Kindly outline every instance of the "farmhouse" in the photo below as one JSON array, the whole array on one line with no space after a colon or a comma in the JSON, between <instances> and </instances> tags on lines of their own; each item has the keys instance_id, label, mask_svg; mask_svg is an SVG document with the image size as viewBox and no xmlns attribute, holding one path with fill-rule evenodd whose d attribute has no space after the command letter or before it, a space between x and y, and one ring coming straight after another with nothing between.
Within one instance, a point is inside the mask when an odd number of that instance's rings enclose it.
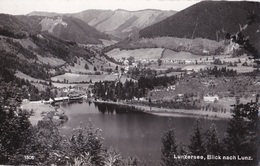
<instances>
[{"instance_id":1,"label":"farmhouse","mask_svg":"<svg viewBox=\"0 0 260 166\"><path fill-rule=\"evenodd\" d=\"M176 86L175 85L171 85L167 87L167 91L171 90L175 90L176 88Z\"/></svg>"},{"instance_id":2,"label":"farmhouse","mask_svg":"<svg viewBox=\"0 0 260 166\"><path fill-rule=\"evenodd\" d=\"M204 101L207 102L211 102L218 101L219 100L219 96L217 95L212 95L214 96L209 95L205 95L203 98Z\"/></svg>"},{"instance_id":3,"label":"farmhouse","mask_svg":"<svg viewBox=\"0 0 260 166\"><path fill-rule=\"evenodd\" d=\"M123 64L126 65L127 65L129 64L129 60L125 59L124 61L123 59Z\"/></svg>"},{"instance_id":4,"label":"farmhouse","mask_svg":"<svg viewBox=\"0 0 260 166\"><path fill-rule=\"evenodd\" d=\"M195 71L194 70L192 67L187 67L186 69L186 73L190 75L191 74Z\"/></svg>"},{"instance_id":5,"label":"farmhouse","mask_svg":"<svg viewBox=\"0 0 260 166\"><path fill-rule=\"evenodd\" d=\"M184 98L184 94L177 94L176 98L175 96L175 101L180 102L182 102Z\"/></svg>"}]
</instances>

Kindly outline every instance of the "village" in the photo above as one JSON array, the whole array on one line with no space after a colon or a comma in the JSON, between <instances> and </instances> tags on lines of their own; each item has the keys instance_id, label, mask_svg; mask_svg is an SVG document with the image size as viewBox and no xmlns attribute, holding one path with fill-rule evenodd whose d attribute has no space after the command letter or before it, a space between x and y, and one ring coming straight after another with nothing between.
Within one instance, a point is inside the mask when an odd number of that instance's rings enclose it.
<instances>
[{"instance_id":1,"label":"village","mask_svg":"<svg viewBox=\"0 0 260 166\"><path fill-rule=\"evenodd\" d=\"M259 80L259 76L251 77L248 73L253 72L256 68L253 60L243 53L238 55L234 53L237 44L231 42L228 49L225 54L215 55L210 55L209 50L201 50L203 54L199 55L195 55L188 52L175 52L168 49L156 48L131 51L126 50L122 52L117 49L113 52L119 57L113 59L117 62L116 63L108 62L105 57L99 56L106 61L102 64L96 64L92 62L94 66L94 73L83 73L89 68L84 67L85 60L81 58L76 59L74 68L65 68L65 74L52 77L49 81L50 86L49 88L51 93L50 98L46 98L36 102L53 105L64 102L68 103L88 101L108 101L116 103L129 103L137 105L152 105L155 107L162 107L176 109L174 105L178 105L178 108L184 109L205 110L209 110L217 112L228 112L232 111L232 105L238 100L244 103L255 100L256 94L260 92ZM149 88L145 87L143 95L134 95L130 98L126 99L122 98L110 99L102 96L109 94L107 89L103 95L97 94L97 83L101 84L105 86L106 82L115 86L121 82L123 87L127 82L132 81L138 85L143 74L145 77L166 78L167 82L162 85L159 84ZM39 84L39 80L29 79L30 83ZM96 53L101 49L92 46L91 50ZM29 98L24 100L28 102L33 99ZM115 95L116 91L113 91L110 95ZM140 90L139 84L137 87Z\"/></svg>"},{"instance_id":2,"label":"village","mask_svg":"<svg viewBox=\"0 0 260 166\"><path fill-rule=\"evenodd\" d=\"M205 74L205 69L196 70L192 69L189 70L188 67L192 67L195 65L185 64L183 68L166 72L161 69L156 77L168 77L175 76L177 81L174 84L168 83L167 86L157 86L147 92L145 96L139 97L134 96L132 99L128 100L117 99L116 101L108 100L109 102L116 103L121 103L139 105L151 105L152 102L154 107L158 107L173 108L175 107L169 107L169 104L165 104L165 102L170 102L176 105L184 104L183 105L188 103L191 107L187 109L202 110L205 110L224 113L232 111L232 106L237 100L239 97L240 102L246 103L255 100L256 94L260 91L260 87L258 81L258 76L254 79L241 73L235 77L233 76L228 77L224 76L216 77L211 75ZM70 103L74 102L81 103L84 101L94 102L98 101L99 102L104 101L95 92L94 88L96 82L91 80L83 83L79 82L70 83L52 82L52 90L56 95L49 99L43 100L40 103L47 104L53 104L53 105L64 102ZM109 82L120 82L122 77L127 77L123 83L127 80L131 80L131 68L136 68L135 63L140 63L140 61L136 60L130 66L128 61L124 59L125 64L120 67L125 67L125 70L116 70L108 75L116 76L114 80L109 80ZM214 57L207 62L208 65L212 65ZM250 61L245 57L243 60L240 56L242 60L239 64L240 66L243 61ZM231 90L234 89L238 89L237 91ZM107 80L100 81L102 82Z\"/></svg>"}]
</instances>

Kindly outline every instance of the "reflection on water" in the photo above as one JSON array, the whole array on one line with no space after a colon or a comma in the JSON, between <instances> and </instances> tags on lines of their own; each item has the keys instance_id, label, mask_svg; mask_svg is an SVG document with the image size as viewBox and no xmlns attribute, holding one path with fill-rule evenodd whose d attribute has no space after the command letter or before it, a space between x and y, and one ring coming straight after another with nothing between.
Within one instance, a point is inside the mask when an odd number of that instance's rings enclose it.
<instances>
[{"instance_id":1,"label":"reflection on water","mask_svg":"<svg viewBox=\"0 0 260 166\"><path fill-rule=\"evenodd\" d=\"M153 115L138 111L132 107L120 106L112 104L90 103L84 103L80 104L76 103L73 104L62 106L69 118L68 122L60 130L62 134L69 135L72 129L79 126L80 122L87 124L90 118L94 127L102 129L102 136L105 138L104 143L106 147L112 146L118 148L121 153L125 156L130 156L137 155L142 159L147 161L148 165L160 165L160 150L161 144L160 140L163 133L167 128L169 117L165 117ZM189 142L189 133L191 133L192 127L196 120L196 118L186 117L172 117L172 122L175 129L175 133L177 142L181 141L187 145ZM215 123L219 131L220 137L223 137L227 125L227 121L223 120L213 120L202 118L201 123L206 131L212 123Z\"/></svg>"},{"instance_id":2,"label":"reflection on water","mask_svg":"<svg viewBox=\"0 0 260 166\"><path fill-rule=\"evenodd\" d=\"M94 103L94 104L98 109L98 111L104 114L106 113L113 114L146 114L140 110L139 110L132 106L118 105L109 103L103 104L105 103Z\"/></svg>"}]
</instances>

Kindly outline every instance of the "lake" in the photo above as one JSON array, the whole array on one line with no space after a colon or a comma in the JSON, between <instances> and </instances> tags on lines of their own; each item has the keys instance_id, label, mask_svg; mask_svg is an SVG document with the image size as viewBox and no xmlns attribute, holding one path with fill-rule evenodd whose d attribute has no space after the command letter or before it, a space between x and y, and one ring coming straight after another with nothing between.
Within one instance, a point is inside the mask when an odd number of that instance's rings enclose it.
<instances>
[{"instance_id":1,"label":"lake","mask_svg":"<svg viewBox=\"0 0 260 166\"><path fill-rule=\"evenodd\" d=\"M60 130L61 134L70 135L72 129L78 127L82 121L82 123L87 125L90 119L95 128L99 128L102 129L101 135L105 138L104 142L105 146L109 148L111 146L118 149L123 156L137 156L148 163L154 163L151 165L159 165L161 152L160 150L161 144L160 140L163 133L168 127L169 117L159 116L141 112L129 107L97 103L96 104L84 102L82 104L78 103L63 105L60 107L65 111L69 118L68 122L61 127ZM189 142L189 133L191 133L193 126L197 118L189 117L171 117L172 122L175 132L177 142L181 141L187 145ZM216 124L220 137L223 137L225 131L227 126L228 120L218 120L214 119L200 118L200 120L204 130L208 129L212 123Z\"/></svg>"}]
</instances>

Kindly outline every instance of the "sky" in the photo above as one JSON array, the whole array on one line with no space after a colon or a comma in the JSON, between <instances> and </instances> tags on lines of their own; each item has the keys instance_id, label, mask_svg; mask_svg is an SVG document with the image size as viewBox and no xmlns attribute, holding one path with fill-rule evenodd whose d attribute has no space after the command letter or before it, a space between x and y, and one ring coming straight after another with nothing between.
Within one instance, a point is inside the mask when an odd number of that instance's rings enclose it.
<instances>
[{"instance_id":1,"label":"sky","mask_svg":"<svg viewBox=\"0 0 260 166\"><path fill-rule=\"evenodd\" d=\"M145 9L152 9L169 10L180 11L194 4L199 2L201 0L0 0L0 13L3 13L15 15L24 15L29 13L33 11L41 11L61 13L74 13L83 11L89 9L112 9L110 10L123 9L133 11Z\"/></svg>"}]
</instances>

